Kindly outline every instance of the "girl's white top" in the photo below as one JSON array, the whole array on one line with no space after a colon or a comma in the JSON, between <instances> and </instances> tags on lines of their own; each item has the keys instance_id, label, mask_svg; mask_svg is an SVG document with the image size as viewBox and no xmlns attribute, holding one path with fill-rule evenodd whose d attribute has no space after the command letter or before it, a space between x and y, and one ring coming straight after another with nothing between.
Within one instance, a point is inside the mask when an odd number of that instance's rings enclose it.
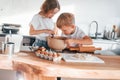
<instances>
[{"instance_id":1,"label":"girl's white top","mask_svg":"<svg viewBox=\"0 0 120 80\"><path fill-rule=\"evenodd\" d=\"M39 30L46 29L54 30L54 23L52 19L51 18L47 18L43 16L42 16L39 14L35 14L32 19L30 23L31 25L32 23L32 27L33 26L35 30ZM35 36L37 37L35 38L46 41L46 37L49 35L51 35L46 33L42 33Z\"/></svg>"}]
</instances>

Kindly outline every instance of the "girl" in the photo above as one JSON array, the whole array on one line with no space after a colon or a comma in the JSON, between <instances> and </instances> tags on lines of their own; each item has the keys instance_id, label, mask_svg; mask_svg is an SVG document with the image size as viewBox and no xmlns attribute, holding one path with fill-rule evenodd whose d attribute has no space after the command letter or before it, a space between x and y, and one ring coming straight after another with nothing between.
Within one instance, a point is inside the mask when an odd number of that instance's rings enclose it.
<instances>
[{"instance_id":1,"label":"girl","mask_svg":"<svg viewBox=\"0 0 120 80\"><path fill-rule=\"evenodd\" d=\"M46 37L51 34L55 34L55 26L52 20L52 17L60 10L60 6L58 0L44 0L46 1L42 4L41 11L40 12L34 15L30 23L30 32L29 30L30 35L36 35L36 39L34 43L32 44L35 46L43 46L48 49L49 49L48 45L47 44Z\"/></svg>"}]
</instances>

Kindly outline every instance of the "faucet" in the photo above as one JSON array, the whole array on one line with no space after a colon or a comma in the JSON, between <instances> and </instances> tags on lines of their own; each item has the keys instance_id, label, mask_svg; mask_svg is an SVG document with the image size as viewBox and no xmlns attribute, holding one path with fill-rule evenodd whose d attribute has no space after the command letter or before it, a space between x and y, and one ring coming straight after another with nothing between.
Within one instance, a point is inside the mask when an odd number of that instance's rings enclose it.
<instances>
[{"instance_id":1,"label":"faucet","mask_svg":"<svg viewBox=\"0 0 120 80\"><path fill-rule=\"evenodd\" d=\"M95 39L98 37L96 36L101 34L99 33L98 32L98 22L96 21L92 21L89 26L90 26L89 31L89 36L90 34L91 24L95 23L96 25L96 30L95 35Z\"/></svg>"}]
</instances>

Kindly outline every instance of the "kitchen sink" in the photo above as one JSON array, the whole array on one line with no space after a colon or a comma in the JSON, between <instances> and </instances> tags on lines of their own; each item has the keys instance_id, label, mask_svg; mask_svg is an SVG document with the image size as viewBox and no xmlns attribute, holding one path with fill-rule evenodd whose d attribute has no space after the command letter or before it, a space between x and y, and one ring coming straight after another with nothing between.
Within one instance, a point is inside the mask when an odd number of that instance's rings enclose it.
<instances>
[{"instance_id":1,"label":"kitchen sink","mask_svg":"<svg viewBox=\"0 0 120 80\"><path fill-rule=\"evenodd\" d=\"M103 37L96 37L98 38L94 37L89 37L92 39L103 39Z\"/></svg>"},{"instance_id":2,"label":"kitchen sink","mask_svg":"<svg viewBox=\"0 0 120 80\"><path fill-rule=\"evenodd\" d=\"M107 43L117 43L117 45L120 41L120 38L116 39L108 39L101 37L96 37L98 38L94 37L91 37L90 35L90 37L93 41L94 42Z\"/></svg>"}]
</instances>

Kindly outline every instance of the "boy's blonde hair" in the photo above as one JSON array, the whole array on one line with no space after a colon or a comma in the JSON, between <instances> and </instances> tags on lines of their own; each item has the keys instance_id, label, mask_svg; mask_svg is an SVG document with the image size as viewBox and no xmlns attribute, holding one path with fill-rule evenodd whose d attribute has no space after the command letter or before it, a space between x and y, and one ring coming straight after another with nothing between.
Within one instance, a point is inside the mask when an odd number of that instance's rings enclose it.
<instances>
[{"instance_id":1,"label":"boy's blonde hair","mask_svg":"<svg viewBox=\"0 0 120 80\"><path fill-rule=\"evenodd\" d=\"M75 19L73 14L71 13L62 13L58 18L56 24L58 28L61 28L63 26L72 26L70 25L75 24Z\"/></svg>"},{"instance_id":2,"label":"boy's blonde hair","mask_svg":"<svg viewBox=\"0 0 120 80\"><path fill-rule=\"evenodd\" d=\"M42 12L45 14L49 12L47 11L54 10L56 8L58 8L60 11L60 5L58 1L59 0L44 0L46 1L42 4L41 11Z\"/></svg>"}]
</instances>

